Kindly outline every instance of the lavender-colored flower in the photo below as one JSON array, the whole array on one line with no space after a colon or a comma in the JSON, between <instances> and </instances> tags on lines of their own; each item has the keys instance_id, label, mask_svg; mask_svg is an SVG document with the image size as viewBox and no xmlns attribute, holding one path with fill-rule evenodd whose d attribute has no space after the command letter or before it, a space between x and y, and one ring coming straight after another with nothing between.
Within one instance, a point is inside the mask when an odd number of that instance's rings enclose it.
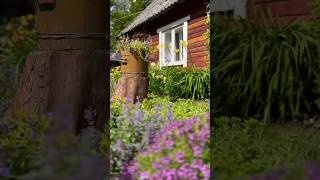
<instances>
[{"instance_id":1,"label":"lavender-colored flower","mask_svg":"<svg viewBox=\"0 0 320 180\"><path fill-rule=\"evenodd\" d=\"M184 163L185 161L184 157L185 159L185 157L184 153L180 151L179 150L176 154L176 161L179 163Z\"/></svg>"},{"instance_id":2,"label":"lavender-colored flower","mask_svg":"<svg viewBox=\"0 0 320 180\"><path fill-rule=\"evenodd\" d=\"M174 120L173 110L172 109L173 103L171 102L169 102L168 106L168 110L167 117L169 121L170 122Z\"/></svg>"},{"instance_id":3,"label":"lavender-colored flower","mask_svg":"<svg viewBox=\"0 0 320 180\"><path fill-rule=\"evenodd\" d=\"M168 156L164 156L166 157L162 157L160 160L161 163L165 166L169 165L169 163L173 160Z\"/></svg>"},{"instance_id":4,"label":"lavender-colored flower","mask_svg":"<svg viewBox=\"0 0 320 180\"><path fill-rule=\"evenodd\" d=\"M0 168L0 177L5 177L9 176L10 173L8 172L10 172L9 169L10 168Z\"/></svg>"},{"instance_id":5,"label":"lavender-colored flower","mask_svg":"<svg viewBox=\"0 0 320 180\"><path fill-rule=\"evenodd\" d=\"M315 161L311 161L307 163L306 173L307 179L312 180L316 180L320 179L320 170Z\"/></svg>"},{"instance_id":6,"label":"lavender-colored flower","mask_svg":"<svg viewBox=\"0 0 320 180\"><path fill-rule=\"evenodd\" d=\"M164 141L166 148L171 149L173 148L174 144L175 143L171 140L166 140Z\"/></svg>"},{"instance_id":7,"label":"lavender-colored flower","mask_svg":"<svg viewBox=\"0 0 320 180\"><path fill-rule=\"evenodd\" d=\"M145 171L141 173L140 176L139 180L147 180L151 179L150 173L147 171Z\"/></svg>"}]
</instances>

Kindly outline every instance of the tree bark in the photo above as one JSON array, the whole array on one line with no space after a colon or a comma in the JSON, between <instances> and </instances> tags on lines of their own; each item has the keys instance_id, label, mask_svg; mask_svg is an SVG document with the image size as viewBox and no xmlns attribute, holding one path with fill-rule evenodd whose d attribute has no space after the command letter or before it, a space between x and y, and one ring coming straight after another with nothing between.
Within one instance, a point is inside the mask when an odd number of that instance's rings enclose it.
<instances>
[{"instance_id":1,"label":"tree bark","mask_svg":"<svg viewBox=\"0 0 320 180\"><path fill-rule=\"evenodd\" d=\"M106 103L109 96L107 87L108 83L109 65L106 60L107 55L105 50L106 42L106 38L102 36L106 34L106 20L107 4L105 0L85 1L87 0L39 0L37 8L37 21L39 36L39 51L30 53L27 58L21 82L11 106L8 112L9 116L15 117L20 110L27 115L47 116L51 114L55 124L69 122L77 133L88 125L84 116L85 110L97 111L94 119L97 127L101 130L105 128L108 113Z\"/></svg>"}]
</instances>

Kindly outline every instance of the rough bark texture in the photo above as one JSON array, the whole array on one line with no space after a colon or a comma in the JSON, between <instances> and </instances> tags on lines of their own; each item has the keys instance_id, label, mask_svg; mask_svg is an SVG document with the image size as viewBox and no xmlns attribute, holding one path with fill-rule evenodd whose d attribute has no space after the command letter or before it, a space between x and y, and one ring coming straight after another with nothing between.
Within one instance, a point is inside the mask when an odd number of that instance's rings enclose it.
<instances>
[{"instance_id":1,"label":"rough bark texture","mask_svg":"<svg viewBox=\"0 0 320 180\"><path fill-rule=\"evenodd\" d=\"M146 74L123 74L121 78L119 79L115 92L114 96L117 97L124 97L131 101L135 103L139 98L139 101L141 101L147 97L148 88L149 80Z\"/></svg>"},{"instance_id":2,"label":"rough bark texture","mask_svg":"<svg viewBox=\"0 0 320 180\"><path fill-rule=\"evenodd\" d=\"M148 68L149 64L143 60L139 58L127 50L121 49L120 51L122 58L127 60L127 63L121 65L121 69L122 75L117 84L114 96L118 98L128 98L126 99L135 103L139 98L139 102L140 101L147 97L148 87L149 82L148 75Z\"/></svg>"},{"instance_id":3,"label":"rough bark texture","mask_svg":"<svg viewBox=\"0 0 320 180\"><path fill-rule=\"evenodd\" d=\"M37 11L37 30L39 34L39 51L30 53L26 61L23 77L14 100L8 112L10 116L15 116L19 109L27 115L47 116L48 112L59 130L59 124L71 123L78 134L82 128L86 128L87 124L84 116L85 110L95 111L96 115L94 119L98 128L102 131L106 124L108 110L106 105L109 95L107 87L108 83L107 79L109 72L109 65L106 60L107 55L106 52L107 2L106 0L38 0L36 9Z\"/></svg>"},{"instance_id":4,"label":"rough bark texture","mask_svg":"<svg viewBox=\"0 0 320 180\"><path fill-rule=\"evenodd\" d=\"M97 111L97 125L99 129L103 129L105 121L107 117L106 110L106 76L104 76L107 67L105 59L106 55L103 51L95 50L74 50L70 51L43 51L31 53L27 58L22 80L10 110L11 115L14 115L17 110L21 110L28 115L45 115L48 113L68 113L71 119L55 119L55 121L67 120L74 123L77 130L84 128L87 124L84 118L84 110L89 109L93 109ZM56 112L61 111L61 107L66 107L69 112Z\"/></svg>"}]
</instances>

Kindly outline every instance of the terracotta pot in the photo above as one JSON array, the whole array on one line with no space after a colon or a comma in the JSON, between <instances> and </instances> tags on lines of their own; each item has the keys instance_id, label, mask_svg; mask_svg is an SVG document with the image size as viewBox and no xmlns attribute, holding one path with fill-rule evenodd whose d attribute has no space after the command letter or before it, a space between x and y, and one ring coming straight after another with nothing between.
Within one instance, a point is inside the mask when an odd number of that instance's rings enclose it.
<instances>
[{"instance_id":1,"label":"terracotta pot","mask_svg":"<svg viewBox=\"0 0 320 180\"><path fill-rule=\"evenodd\" d=\"M145 61L140 59L128 51L123 49L120 50L120 51L122 58L127 60L127 63L125 64L121 64L121 72L124 73L148 73L148 67L149 63Z\"/></svg>"}]
</instances>

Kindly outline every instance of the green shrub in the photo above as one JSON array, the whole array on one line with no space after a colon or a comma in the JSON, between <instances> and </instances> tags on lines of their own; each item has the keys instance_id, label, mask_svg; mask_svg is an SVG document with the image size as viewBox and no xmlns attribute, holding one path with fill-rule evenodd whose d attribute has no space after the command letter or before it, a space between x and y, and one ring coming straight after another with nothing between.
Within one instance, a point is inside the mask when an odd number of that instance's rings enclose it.
<instances>
[{"instance_id":1,"label":"green shrub","mask_svg":"<svg viewBox=\"0 0 320 180\"><path fill-rule=\"evenodd\" d=\"M251 175L261 173L279 165L286 165L290 166L306 160L320 160L320 146L319 133L317 130L309 129L305 129L295 125L269 125L259 122L255 119L250 119L242 121L238 118L230 118L222 117L214 120L215 124L213 134L211 137L212 142L211 163L214 169L213 174L217 179L228 179L235 177Z\"/></svg>"},{"instance_id":2,"label":"green shrub","mask_svg":"<svg viewBox=\"0 0 320 180\"><path fill-rule=\"evenodd\" d=\"M161 108L161 114L163 115L168 114L168 109L170 109L166 107L172 103L172 109L174 117L174 118L178 119L182 119L189 118L196 115L202 115L206 112L209 112L210 110L209 102L203 101L195 101L188 99L178 99L175 101L170 102L170 97L168 96L156 96L152 94L148 94L149 98L144 100L142 105L142 109L147 112L151 112L149 113L155 112L155 107L158 105L165 108Z\"/></svg>"},{"instance_id":3,"label":"green shrub","mask_svg":"<svg viewBox=\"0 0 320 180\"><path fill-rule=\"evenodd\" d=\"M8 119L0 119L0 156L4 154L1 153L5 153L5 159L1 159L0 169L4 168L9 167L8 170L11 175L22 175L26 173L34 167L39 161L41 146L43 142L44 133L47 129L49 124L45 119L41 118L40 119L34 118L24 118L24 114L19 114L16 120Z\"/></svg>"},{"instance_id":4,"label":"green shrub","mask_svg":"<svg viewBox=\"0 0 320 180\"><path fill-rule=\"evenodd\" d=\"M150 78L149 87L149 92L159 95L168 95L174 99L181 98L204 99L210 97L210 76L209 69L184 68L182 67L165 67L160 69L156 66L150 67L149 80Z\"/></svg>"},{"instance_id":5,"label":"green shrub","mask_svg":"<svg viewBox=\"0 0 320 180\"><path fill-rule=\"evenodd\" d=\"M24 66L24 62L29 52L36 49L36 39L35 20L33 15L29 15L18 18L8 19L4 25L0 29L0 116L1 118L8 107L18 85L21 74Z\"/></svg>"},{"instance_id":6,"label":"green shrub","mask_svg":"<svg viewBox=\"0 0 320 180\"><path fill-rule=\"evenodd\" d=\"M112 95L115 90L117 84L119 79L121 78L121 72L119 68L117 67L118 68L114 68L111 70L110 77L110 94Z\"/></svg>"},{"instance_id":7,"label":"green shrub","mask_svg":"<svg viewBox=\"0 0 320 180\"><path fill-rule=\"evenodd\" d=\"M302 113L306 113L313 114L319 112L314 103L314 99L319 96L313 92L315 75L320 72L319 68L320 62L320 34L318 30L319 25L316 23L311 23L295 22L283 27L271 27L259 26L246 21L242 21L227 29L222 26L216 29L216 34L213 41L217 45L214 64L214 83L215 108L221 115L242 116L240 117L258 115L266 120L275 117L299 118Z\"/></svg>"}]
</instances>

